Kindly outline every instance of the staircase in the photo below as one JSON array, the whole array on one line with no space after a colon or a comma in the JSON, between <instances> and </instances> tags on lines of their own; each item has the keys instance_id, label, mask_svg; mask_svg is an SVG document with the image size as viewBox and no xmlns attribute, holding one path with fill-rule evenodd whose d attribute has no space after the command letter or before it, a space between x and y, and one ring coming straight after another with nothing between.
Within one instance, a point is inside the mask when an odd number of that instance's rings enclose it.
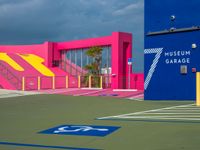
<instances>
[{"instance_id":1,"label":"staircase","mask_svg":"<svg viewBox=\"0 0 200 150\"><path fill-rule=\"evenodd\" d=\"M37 90L39 86L38 85L39 81L38 77L40 77L40 88L43 89L52 89L53 87L53 75L55 78L54 88L65 88L66 86L66 76L68 76L68 87L71 88L77 88L78 86L78 76L81 75L87 74L87 71L75 64L70 62L69 60L59 62L59 66L49 67L49 68L43 65L43 63L39 59L43 59L38 56L30 54L22 55L11 53L7 53L6 56L10 59L6 59L2 61L0 61L0 74L1 82L0 84L6 89L11 89L22 90L22 79L24 76L24 84L25 90ZM17 64L24 70L17 70L15 64ZM50 71L52 75L46 74ZM38 65L32 64L35 63L38 62ZM30 60L29 57L33 57ZM11 65L10 62L14 62Z\"/></svg>"},{"instance_id":2,"label":"staircase","mask_svg":"<svg viewBox=\"0 0 200 150\"><path fill-rule=\"evenodd\" d=\"M21 78L19 78L13 73L12 72L12 71L7 68L9 67L6 67L0 60L0 74L14 87L16 88L14 89L21 90L22 86L22 82Z\"/></svg>"},{"instance_id":3,"label":"staircase","mask_svg":"<svg viewBox=\"0 0 200 150\"><path fill-rule=\"evenodd\" d=\"M79 75L83 76L87 74L88 72L79 66L71 62L70 60L66 59L65 61L63 60L59 61L59 68L67 73L69 78L69 85L67 85L71 88L77 88L78 86L78 77Z\"/></svg>"},{"instance_id":4,"label":"staircase","mask_svg":"<svg viewBox=\"0 0 200 150\"><path fill-rule=\"evenodd\" d=\"M63 70L69 74L73 76L84 75L88 73L88 72L79 66L73 63L69 60L66 59L65 61L63 60L62 59L59 63L59 67Z\"/></svg>"}]
</instances>

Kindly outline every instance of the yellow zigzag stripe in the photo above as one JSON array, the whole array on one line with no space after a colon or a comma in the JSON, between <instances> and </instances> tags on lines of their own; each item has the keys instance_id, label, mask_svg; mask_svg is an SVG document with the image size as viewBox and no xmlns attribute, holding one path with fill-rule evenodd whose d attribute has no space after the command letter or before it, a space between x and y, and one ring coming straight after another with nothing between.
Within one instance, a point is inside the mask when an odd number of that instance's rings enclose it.
<instances>
[{"instance_id":1,"label":"yellow zigzag stripe","mask_svg":"<svg viewBox=\"0 0 200 150\"><path fill-rule=\"evenodd\" d=\"M22 67L9 56L8 57L7 53L0 53L0 60L6 62L8 64L14 69L18 71L24 71L24 68Z\"/></svg>"},{"instance_id":2,"label":"yellow zigzag stripe","mask_svg":"<svg viewBox=\"0 0 200 150\"><path fill-rule=\"evenodd\" d=\"M44 65L42 64L44 61L44 59L36 55L32 54L17 54L22 58L28 63L32 66L39 72L43 75L46 76L55 76L53 72Z\"/></svg>"}]
</instances>

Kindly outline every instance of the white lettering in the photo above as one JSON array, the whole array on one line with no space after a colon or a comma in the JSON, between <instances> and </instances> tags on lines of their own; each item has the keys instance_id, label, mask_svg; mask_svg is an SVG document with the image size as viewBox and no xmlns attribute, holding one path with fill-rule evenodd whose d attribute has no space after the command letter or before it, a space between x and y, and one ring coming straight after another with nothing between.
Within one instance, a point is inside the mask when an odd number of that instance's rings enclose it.
<instances>
[{"instance_id":1,"label":"white lettering","mask_svg":"<svg viewBox=\"0 0 200 150\"><path fill-rule=\"evenodd\" d=\"M190 62L190 58L187 58L187 62L189 65Z\"/></svg>"},{"instance_id":2,"label":"white lettering","mask_svg":"<svg viewBox=\"0 0 200 150\"><path fill-rule=\"evenodd\" d=\"M165 59L165 63L168 64L187 64L185 63L189 64L190 62L190 58L180 58L178 59Z\"/></svg>"},{"instance_id":3,"label":"white lettering","mask_svg":"<svg viewBox=\"0 0 200 150\"><path fill-rule=\"evenodd\" d=\"M181 51L181 56L184 56L185 54L185 52L183 51Z\"/></svg>"},{"instance_id":4,"label":"white lettering","mask_svg":"<svg viewBox=\"0 0 200 150\"><path fill-rule=\"evenodd\" d=\"M187 64L185 63L189 64L190 62L190 58L189 58L185 56L189 56L191 55L191 51L189 50L180 50L178 51L173 51L165 52L164 56L168 58L165 59L165 63L168 64Z\"/></svg>"},{"instance_id":5,"label":"white lettering","mask_svg":"<svg viewBox=\"0 0 200 150\"><path fill-rule=\"evenodd\" d=\"M186 63L186 59L184 57L182 60L182 63Z\"/></svg>"},{"instance_id":6,"label":"white lettering","mask_svg":"<svg viewBox=\"0 0 200 150\"><path fill-rule=\"evenodd\" d=\"M177 59L174 59L174 63L176 64L177 63Z\"/></svg>"},{"instance_id":7,"label":"white lettering","mask_svg":"<svg viewBox=\"0 0 200 150\"><path fill-rule=\"evenodd\" d=\"M172 57L173 56L187 56L191 55L191 51L174 51L170 52L165 52L164 56L167 57L168 56Z\"/></svg>"},{"instance_id":8,"label":"white lettering","mask_svg":"<svg viewBox=\"0 0 200 150\"><path fill-rule=\"evenodd\" d=\"M186 53L186 55L190 55L190 51L186 51L185 55Z\"/></svg>"},{"instance_id":9,"label":"white lettering","mask_svg":"<svg viewBox=\"0 0 200 150\"><path fill-rule=\"evenodd\" d=\"M169 56L169 53L167 52L165 52L165 56Z\"/></svg>"},{"instance_id":10,"label":"white lettering","mask_svg":"<svg viewBox=\"0 0 200 150\"><path fill-rule=\"evenodd\" d=\"M177 56L180 56L180 51L177 51Z\"/></svg>"}]
</instances>

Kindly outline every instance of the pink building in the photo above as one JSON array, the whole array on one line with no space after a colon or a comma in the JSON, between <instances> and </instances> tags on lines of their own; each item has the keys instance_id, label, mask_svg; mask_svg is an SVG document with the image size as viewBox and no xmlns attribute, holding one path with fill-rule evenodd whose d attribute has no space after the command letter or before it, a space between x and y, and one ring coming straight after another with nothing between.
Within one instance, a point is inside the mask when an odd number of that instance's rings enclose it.
<instances>
[{"instance_id":1,"label":"pink building","mask_svg":"<svg viewBox=\"0 0 200 150\"><path fill-rule=\"evenodd\" d=\"M128 88L128 84L129 80L128 78L129 74L128 58L132 58L132 34L128 33L117 32L113 32L112 35L103 37L78 40L63 42L45 42L44 44L30 45L4 45L0 46L0 84L1 88L25 90L56 88L73 87L82 87L79 82L81 79L87 72L84 68L85 65L90 64L93 60L84 53L91 47L96 46L102 47L102 65L101 65L103 84L104 84L103 88L122 89ZM143 90L144 79L143 78L143 74L133 74L131 68L130 88L138 89Z\"/></svg>"}]
</instances>

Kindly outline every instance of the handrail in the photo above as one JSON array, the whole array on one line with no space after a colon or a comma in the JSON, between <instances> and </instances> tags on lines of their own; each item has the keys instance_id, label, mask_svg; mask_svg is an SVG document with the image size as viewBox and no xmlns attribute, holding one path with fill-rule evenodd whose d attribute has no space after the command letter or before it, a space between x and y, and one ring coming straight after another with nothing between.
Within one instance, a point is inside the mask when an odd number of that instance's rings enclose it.
<instances>
[{"instance_id":1,"label":"handrail","mask_svg":"<svg viewBox=\"0 0 200 150\"><path fill-rule=\"evenodd\" d=\"M73 69L71 70L74 70L76 73L76 75L82 74L86 74L88 72L86 71L82 68L81 67L82 70L81 71L74 66L75 65L77 65L69 62L69 61L60 60L59 63L59 67L66 72L67 72L71 75L74 75L72 73L73 71L71 71L71 72L66 69L68 65L69 66L71 66L69 67ZM64 62L64 66L63 64Z\"/></svg>"},{"instance_id":2,"label":"handrail","mask_svg":"<svg viewBox=\"0 0 200 150\"><path fill-rule=\"evenodd\" d=\"M0 70L1 75L5 77L9 82L11 84L18 90L22 90L21 89L22 80L20 79L15 75L13 75L15 74L10 71L12 70L9 70L0 60L0 68L1 72ZM12 81L12 79L15 79L17 82Z\"/></svg>"},{"instance_id":3,"label":"handrail","mask_svg":"<svg viewBox=\"0 0 200 150\"><path fill-rule=\"evenodd\" d=\"M71 67L72 67L76 70L77 70L78 73L83 73L84 71L86 75L87 71L82 68L74 63L67 59L65 60L67 64L71 65Z\"/></svg>"}]
</instances>

